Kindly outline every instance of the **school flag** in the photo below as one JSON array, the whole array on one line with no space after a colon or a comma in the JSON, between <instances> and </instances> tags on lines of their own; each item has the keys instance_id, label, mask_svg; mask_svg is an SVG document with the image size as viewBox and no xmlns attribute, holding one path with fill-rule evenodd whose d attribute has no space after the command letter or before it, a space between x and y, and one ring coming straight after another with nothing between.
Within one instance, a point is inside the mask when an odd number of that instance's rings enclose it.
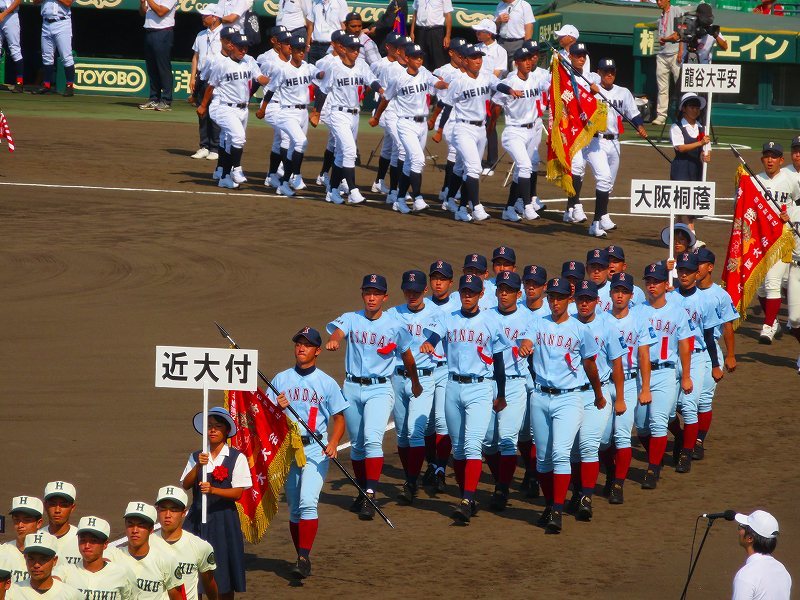
<instances>
[{"instance_id":1,"label":"school flag","mask_svg":"<svg viewBox=\"0 0 800 600\"><path fill-rule=\"evenodd\" d=\"M559 55L554 52L551 64L551 84L549 92L549 134L547 146L547 164L546 177L571 195L575 194L571 172L573 156L590 142L594 134L606 130L608 105L598 100L577 83L575 75L568 71L559 59Z\"/></svg>"},{"instance_id":2,"label":"school flag","mask_svg":"<svg viewBox=\"0 0 800 600\"><path fill-rule=\"evenodd\" d=\"M397 11L393 22L392 31L401 35L406 35L406 16L403 11L397 10L397 6L394 1L387 10L391 10L393 8Z\"/></svg>"},{"instance_id":3,"label":"school flag","mask_svg":"<svg viewBox=\"0 0 800 600\"><path fill-rule=\"evenodd\" d=\"M733 326L737 328L746 317L746 310L764 279L768 270L779 261L787 262L791 259L791 255L794 242L791 228L783 223L776 212L765 198L760 188L740 165L737 174L737 199L734 209L734 216L724 270L722 274L723 284L740 316Z\"/></svg>"},{"instance_id":4,"label":"school flag","mask_svg":"<svg viewBox=\"0 0 800 600\"><path fill-rule=\"evenodd\" d=\"M248 461L254 487L245 491L237 504L244 538L251 543L259 542L268 528L271 520L277 512L279 495L284 486L293 460L301 467L306 463L301 436L297 423L291 421L281 409L270 401L260 389L255 392L239 391L225 391L225 406L230 412L237 426L237 434L230 439L231 446L244 454Z\"/></svg>"},{"instance_id":5,"label":"school flag","mask_svg":"<svg viewBox=\"0 0 800 600\"><path fill-rule=\"evenodd\" d=\"M9 130L8 122L4 114L0 110L0 141L5 139L7 143L9 152L14 152L15 146L10 129Z\"/></svg>"}]
</instances>

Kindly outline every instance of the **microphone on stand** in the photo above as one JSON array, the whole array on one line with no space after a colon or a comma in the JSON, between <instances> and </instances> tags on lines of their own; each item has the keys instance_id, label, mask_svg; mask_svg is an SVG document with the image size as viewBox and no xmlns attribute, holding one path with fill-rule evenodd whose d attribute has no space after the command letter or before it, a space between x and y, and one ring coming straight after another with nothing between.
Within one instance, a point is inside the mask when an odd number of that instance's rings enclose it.
<instances>
[{"instance_id":1,"label":"microphone on stand","mask_svg":"<svg viewBox=\"0 0 800 600\"><path fill-rule=\"evenodd\" d=\"M728 521L734 521L736 513L734 510L725 510L727 511L716 513L710 513L702 514L701 517L711 520L722 518Z\"/></svg>"}]
</instances>

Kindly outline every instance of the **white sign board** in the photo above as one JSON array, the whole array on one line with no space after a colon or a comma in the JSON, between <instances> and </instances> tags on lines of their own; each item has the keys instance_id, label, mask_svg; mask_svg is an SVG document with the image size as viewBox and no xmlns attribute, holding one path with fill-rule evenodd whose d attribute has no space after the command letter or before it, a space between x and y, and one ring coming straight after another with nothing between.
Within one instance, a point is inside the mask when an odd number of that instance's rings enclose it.
<instances>
[{"instance_id":1,"label":"white sign board","mask_svg":"<svg viewBox=\"0 0 800 600\"><path fill-rule=\"evenodd\" d=\"M162 346L156 346L155 386L160 387L217 390L230 390L253 391L257 390L258 350Z\"/></svg>"},{"instance_id":2,"label":"white sign board","mask_svg":"<svg viewBox=\"0 0 800 600\"><path fill-rule=\"evenodd\" d=\"M708 93L726 93L731 94L740 92L741 80L741 65L699 64L691 64L683 63L681 74L681 92Z\"/></svg>"},{"instance_id":3,"label":"white sign board","mask_svg":"<svg viewBox=\"0 0 800 600\"><path fill-rule=\"evenodd\" d=\"M647 180L633 179L631 183L630 210L632 214L668 215L672 213L682 215L698 215L713 216L715 212L715 182L658 180Z\"/></svg>"}]
</instances>

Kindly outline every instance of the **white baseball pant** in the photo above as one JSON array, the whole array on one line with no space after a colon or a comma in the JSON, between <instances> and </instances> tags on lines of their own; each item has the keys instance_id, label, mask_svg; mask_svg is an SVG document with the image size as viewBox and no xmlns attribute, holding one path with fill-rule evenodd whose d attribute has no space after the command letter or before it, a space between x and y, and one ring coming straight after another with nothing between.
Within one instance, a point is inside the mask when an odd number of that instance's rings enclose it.
<instances>
[{"instance_id":1,"label":"white baseball pant","mask_svg":"<svg viewBox=\"0 0 800 600\"><path fill-rule=\"evenodd\" d=\"M397 126L398 135L404 149L405 159L403 171L407 176L411 172L422 173L425 166L425 155L424 151L427 134L427 122L415 122L413 119L398 117Z\"/></svg>"},{"instance_id":2,"label":"white baseball pant","mask_svg":"<svg viewBox=\"0 0 800 600\"><path fill-rule=\"evenodd\" d=\"M5 40L11 60L15 62L22 59L22 55L20 41L20 29L19 14L16 12L8 16L0 22L0 52L2 49L4 39ZM23 76L20 72L17 76Z\"/></svg>"}]
</instances>

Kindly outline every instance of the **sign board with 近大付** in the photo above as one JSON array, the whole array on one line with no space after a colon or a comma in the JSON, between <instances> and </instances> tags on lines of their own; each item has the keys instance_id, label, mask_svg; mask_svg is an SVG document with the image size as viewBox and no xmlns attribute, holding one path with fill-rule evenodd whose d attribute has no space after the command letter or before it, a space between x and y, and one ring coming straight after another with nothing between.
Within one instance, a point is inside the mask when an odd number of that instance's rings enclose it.
<instances>
[{"instance_id":1,"label":"sign board with \u8fd1\u5927\u4ed8","mask_svg":"<svg viewBox=\"0 0 800 600\"><path fill-rule=\"evenodd\" d=\"M680 83L682 92L707 93L736 94L740 92L741 80L741 65L701 64L690 64L684 63L682 66Z\"/></svg>"},{"instance_id":2,"label":"sign board with \u8fd1\u5927\u4ed8","mask_svg":"<svg viewBox=\"0 0 800 600\"><path fill-rule=\"evenodd\" d=\"M634 214L668 215L672 213L681 215L710 216L715 215L715 182L690 181L652 180L643 180L635 179L631 181L630 212Z\"/></svg>"},{"instance_id":3,"label":"sign board with \u8fd1\u5927\u4ed8","mask_svg":"<svg viewBox=\"0 0 800 600\"><path fill-rule=\"evenodd\" d=\"M186 347L156 346L155 387L194 389L255 391L257 388L258 350Z\"/></svg>"}]
</instances>

